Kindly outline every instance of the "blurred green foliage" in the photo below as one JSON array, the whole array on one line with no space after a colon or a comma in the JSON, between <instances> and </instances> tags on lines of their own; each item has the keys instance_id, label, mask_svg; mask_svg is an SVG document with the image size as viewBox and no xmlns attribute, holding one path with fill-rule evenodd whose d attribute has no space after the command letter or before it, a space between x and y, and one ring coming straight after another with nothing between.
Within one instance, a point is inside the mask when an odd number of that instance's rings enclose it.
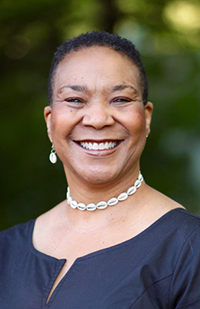
<instances>
[{"instance_id":1,"label":"blurred green foliage","mask_svg":"<svg viewBox=\"0 0 200 309\"><path fill-rule=\"evenodd\" d=\"M61 163L53 166L49 163L48 158L51 146L46 134L46 129L43 117L43 109L47 103L47 82L50 63L56 48L65 40L86 31L103 30L119 34L133 41L141 53L147 72L150 91L149 98L154 104L152 131L148 139L146 148L141 161L142 171L147 183L186 206L193 213L200 213L200 133L200 23L200 1L138 0L32 0L2 0L0 4L0 60L1 68L0 83L1 95L0 106L1 110L0 114L1 130L0 138L1 152L1 171L2 179L0 188L1 194L0 223L0 229L28 220L37 216L52 207L65 198L66 182Z\"/></svg>"}]
</instances>

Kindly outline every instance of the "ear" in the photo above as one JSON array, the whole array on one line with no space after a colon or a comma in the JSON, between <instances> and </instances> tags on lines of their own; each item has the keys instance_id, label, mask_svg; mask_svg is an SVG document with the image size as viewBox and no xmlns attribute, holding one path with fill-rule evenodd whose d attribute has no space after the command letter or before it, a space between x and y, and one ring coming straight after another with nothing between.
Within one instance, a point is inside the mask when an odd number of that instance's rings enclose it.
<instances>
[{"instance_id":1,"label":"ear","mask_svg":"<svg viewBox=\"0 0 200 309\"><path fill-rule=\"evenodd\" d=\"M51 106L46 106L44 109L44 116L46 123L48 136L51 142L52 142L52 138L51 125Z\"/></svg>"},{"instance_id":2,"label":"ear","mask_svg":"<svg viewBox=\"0 0 200 309\"><path fill-rule=\"evenodd\" d=\"M150 133L150 128L152 116L153 110L153 104L151 102L147 102L147 103L144 107L145 116L146 126L146 135L148 136Z\"/></svg>"}]
</instances>

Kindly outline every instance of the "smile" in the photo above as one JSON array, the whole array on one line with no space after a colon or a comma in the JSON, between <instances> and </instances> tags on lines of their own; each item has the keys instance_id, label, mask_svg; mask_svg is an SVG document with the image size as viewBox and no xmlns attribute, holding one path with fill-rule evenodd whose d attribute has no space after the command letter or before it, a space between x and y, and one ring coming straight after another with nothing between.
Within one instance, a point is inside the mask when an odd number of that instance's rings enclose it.
<instances>
[{"instance_id":1,"label":"smile","mask_svg":"<svg viewBox=\"0 0 200 309\"><path fill-rule=\"evenodd\" d=\"M120 143L116 141L115 142L111 142L107 141L105 142L99 142L101 143L93 142L81 142L79 143L81 146L82 147L89 150L106 150L111 149L115 147Z\"/></svg>"}]
</instances>

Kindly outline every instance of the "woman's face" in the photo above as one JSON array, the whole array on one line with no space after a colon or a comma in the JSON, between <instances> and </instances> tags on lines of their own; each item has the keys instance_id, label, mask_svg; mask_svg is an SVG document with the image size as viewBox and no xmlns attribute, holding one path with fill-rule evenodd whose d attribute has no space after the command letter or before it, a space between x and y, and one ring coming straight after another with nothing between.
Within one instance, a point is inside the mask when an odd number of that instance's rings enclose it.
<instances>
[{"instance_id":1,"label":"woman's face","mask_svg":"<svg viewBox=\"0 0 200 309\"><path fill-rule=\"evenodd\" d=\"M152 110L152 104L148 102L146 106L143 105L142 98L142 92L139 82L139 73L137 68L129 58L113 50L106 47L90 47L78 51L74 51L67 55L59 65L55 76L53 98L53 105L45 107L45 117L47 124L49 136L55 147L57 153L64 165L65 172L69 182L72 180L79 180L95 184L103 184L124 179L137 177L139 169L139 160L145 144L146 136L150 131L150 125Z\"/></svg>"}]
</instances>

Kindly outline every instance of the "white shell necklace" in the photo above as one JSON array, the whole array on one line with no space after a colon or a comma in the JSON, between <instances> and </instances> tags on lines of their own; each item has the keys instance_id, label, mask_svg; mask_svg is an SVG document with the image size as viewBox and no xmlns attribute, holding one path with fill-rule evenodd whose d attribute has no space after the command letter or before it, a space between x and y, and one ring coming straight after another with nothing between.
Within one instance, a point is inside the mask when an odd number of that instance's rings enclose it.
<instances>
[{"instance_id":1,"label":"white shell necklace","mask_svg":"<svg viewBox=\"0 0 200 309\"><path fill-rule=\"evenodd\" d=\"M73 200L71 196L70 195L70 189L68 186L67 190L67 194L66 195L68 204L74 209L84 210L93 211L97 209L104 209L108 207L109 206L113 206L117 204L118 202L126 200L129 196L134 194L139 187L140 187L143 180L143 177L140 171L139 174L139 175L133 186L130 187L127 191L122 193L116 198L115 197L110 199L108 202L102 201L96 204L92 203L86 205L83 203L78 203L77 201Z\"/></svg>"}]
</instances>

